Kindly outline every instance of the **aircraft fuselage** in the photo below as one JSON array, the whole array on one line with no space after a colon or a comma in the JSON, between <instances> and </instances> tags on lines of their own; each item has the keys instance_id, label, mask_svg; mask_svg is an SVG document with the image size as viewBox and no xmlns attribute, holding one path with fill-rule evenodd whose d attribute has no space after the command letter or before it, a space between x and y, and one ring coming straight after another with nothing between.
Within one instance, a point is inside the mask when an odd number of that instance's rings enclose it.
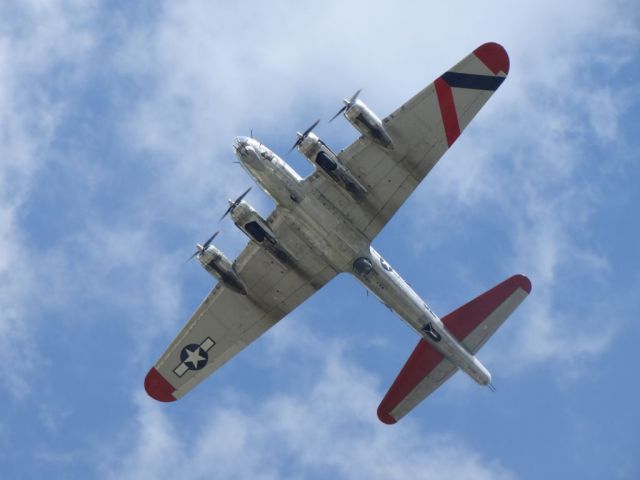
<instances>
[{"instance_id":1,"label":"aircraft fuselage","mask_svg":"<svg viewBox=\"0 0 640 480\"><path fill-rule=\"evenodd\" d=\"M374 295L413 329L454 364L481 385L488 385L491 381L491 375L475 356L453 337L439 318L426 303L371 245L368 239L342 213L339 208L329 202L285 162L257 140L246 137L237 137L234 141L234 148L241 164L260 186L277 204L295 213L295 217L300 220L300 228L309 242L337 272L350 272Z\"/></svg>"}]
</instances>

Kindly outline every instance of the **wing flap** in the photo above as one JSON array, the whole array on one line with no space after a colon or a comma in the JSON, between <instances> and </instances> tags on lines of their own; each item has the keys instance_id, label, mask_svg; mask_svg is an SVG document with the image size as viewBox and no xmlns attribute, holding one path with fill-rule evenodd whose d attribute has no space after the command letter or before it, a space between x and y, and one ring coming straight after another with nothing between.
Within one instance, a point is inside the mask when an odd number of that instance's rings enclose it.
<instances>
[{"instance_id":1,"label":"wing flap","mask_svg":"<svg viewBox=\"0 0 640 480\"><path fill-rule=\"evenodd\" d=\"M522 275L514 275L441 319L450 333L470 351L475 354L479 349L524 299L531 290L531 284L528 278ZM440 386L456 371L457 367L426 341L421 339L380 404L377 413L380 420L384 423L390 424L395 423Z\"/></svg>"}]
</instances>

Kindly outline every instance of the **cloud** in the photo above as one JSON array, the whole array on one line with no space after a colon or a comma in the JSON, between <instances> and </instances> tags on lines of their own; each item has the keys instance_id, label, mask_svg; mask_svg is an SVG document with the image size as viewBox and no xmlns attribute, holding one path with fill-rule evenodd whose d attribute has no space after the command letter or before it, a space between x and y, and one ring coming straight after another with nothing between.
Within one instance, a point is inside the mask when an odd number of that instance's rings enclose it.
<instances>
[{"instance_id":1,"label":"cloud","mask_svg":"<svg viewBox=\"0 0 640 480\"><path fill-rule=\"evenodd\" d=\"M0 384L16 397L24 396L30 390L25 374L35 367L32 360L17 362L11 360L34 339L30 332L36 328L28 308L36 280L28 253L33 241L23 225L25 214L24 207L33 190L36 176L48 159L56 131L67 104L57 94L59 88L64 89L71 85L79 63L92 48L92 37L85 27L89 2L78 2L62 6L62 2L49 1L17 3L3 4L0 14L5 20L0 28L0 167L0 310Z\"/></svg>"},{"instance_id":2,"label":"cloud","mask_svg":"<svg viewBox=\"0 0 640 480\"><path fill-rule=\"evenodd\" d=\"M409 422L391 427L381 424L374 414L381 395L377 379L348 357L349 346L340 341L322 337L297 323L288 322L268 337L268 349L274 348L304 367L304 373L291 364L279 367L279 375L293 375L293 381L283 390L268 394L259 400L226 395L216 397L216 406L206 406L197 413L196 427L181 428L180 421L163 406L148 399L138 392L134 395L138 411L135 425L122 435L124 442L101 463L101 472L107 478L155 478L159 475L198 478L208 477L277 479L284 478L398 479L413 478L516 478L498 460L486 458L455 436L422 430ZM290 342L290 338L305 339L302 343Z\"/></svg>"},{"instance_id":3,"label":"cloud","mask_svg":"<svg viewBox=\"0 0 640 480\"><path fill-rule=\"evenodd\" d=\"M110 32L96 32L99 10L93 1L76 1L63 7L56 1L27 2L2 11L17 21L4 25L0 42L1 85L0 92L3 132L0 183L2 187L2 311L0 355L9 358L26 340L27 322L35 321L27 298L38 277L66 279L52 284L54 308L64 308L79 291L99 302L114 302L131 313L143 311L142 301L126 300L123 283L114 285L109 277L119 271L149 287L137 291L140 299L148 297L165 328L170 328L182 302L179 288L164 280L174 275L175 245L161 240L162 224L171 223L187 238L199 239L211 233L203 227L223 208L225 199L245 189L248 179L231 161L230 139L252 128L278 145L289 145L293 131L317 116L329 117L339 105L330 102L362 86L376 111L385 114L479 42L496 38L507 45L515 62L511 77L501 90L502 103L483 112L484 124L469 132L469 141L462 140L455 155L417 195L412 207L423 209L423 218L442 225L442 209L463 220L464 212L505 204L525 178L525 220L517 224L511 264L534 264L536 292L557 281L558 270L577 258L594 269L607 268L607 256L573 242L567 225L597 207L597 193L579 186L563 199L548 191L562 189L580 172L581 140L594 133L603 142L616 141L621 103L608 88L584 88L577 73L588 55L599 54L602 61L620 67L631 57L627 49L601 49L598 40L637 42L637 31L604 3L593 2L586 5L546 3L517 12L506 2L487 14L482 6L459 20L465 35L453 35L444 22L425 27L424 18L443 18L452 13L449 7L437 7L426 15L420 2L408 2L400 9L382 4L371 10L366 2L328 2L320 9L290 9L287 2L239 7L215 5L192 0L180 4L167 3L147 22L122 16L124 39L111 48L102 42ZM18 213L34 190L34 181L50 157L68 153L54 141L73 104L73 88L85 81L96 66L89 56L98 49L126 87L134 85L137 95L114 117L121 127L114 139L131 153L130 164L116 166L147 170L147 184L139 184L136 193L126 188L126 206L115 211L134 220L114 223L102 218L103 205L93 201L84 206L88 220L48 249L46 259L32 269L21 251L33 242ZM544 37L532 42L520 33L525 22L541 22L551 10L560 29L547 24ZM320 133L335 146L355 138L348 128L322 125ZM29 390L22 376L32 365L2 376L15 394ZM234 229L220 239L232 257L245 244L242 235ZM144 272L138 270L138 255L153 243L156 261ZM90 168L80 171L81 181L103 187L105 180ZM152 339L159 330L133 322L135 332ZM267 215L271 203L256 191L252 200ZM523 212L502 210L503 222L509 224ZM547 312L557 311L557 301L551 292L545 300ZM499 153L513 152L514 165L508 168ZM116 84L106 93L116 98L126 93ZM430 246L437 247L449 230L443 228ZM534 234L537 241L533 256L525 240ZM281 29L280 19L286 17L291 28ZM590 40L589 33L595 29L603 33ZM445 47L434 39L449 38ZM487 21L484 27L477 25L479 16ZM529 153L537 157L532 169Z\"/></svg>"},{"instance_id":4,"label":"cloud","mask_svg":"<svg viewBox=\"0 0 640 480\"><path fill-rule=\"evenodd\" d=\"M469 234L469 229L480 216L484 223L473 228L499 228L500 243L508 247L497 252L484 236L471 233L484 251L496 255L501 263L467 266L461 269L468 278L470 269L496 269L506 275L518 272L529 274L533 282L533 294L516 315L520 317L501 342L500 355L488 354L502 368L513 371L545 364L553 366L561 364L565 371L575 373L579 366L605 352L624 325L624 320L613 321L605 333L596 328L599 318L594 308L589 312L594 290L611 296L620 285L602 285L601 278L613 279L610 252L592 245L590 232L607 201L605 192L615 163L621 161L611 144L619 140L619 123L626 110L626 90L631 87L624 78L617 78L615 72L632 59L640 41L640 32L631 20L625 21L614 8L611 12L604 3L592 2L577 17L565 6L540 10L539 14L553 12L559 29L549 25L535 43L528 43L515 31L505 32L505 42L511 54L512 66L509 78L473 124L432 173L427 188L419 190L405 213L416 228L411 245L418 254L428 255L454 236ZM495 278L486 272L474 274L473 291L480 292L490 286L482 278ZM601 59L603 70L593 69L593 57ZM604 163L598 153L603 149L611 154ZM427 239L416 233L427 229L431 232ZM567 300L580 297L580 302Z\"/></svg>"},{"instance_id":5,"label":"cloud","mask_svg":"<svg viewBox=\"0 0 640 480\"><path fill-rule=\"evenodd\" d=\"M575 285L597 276L610 280L616 267L606 248L595 247L580 231L588 229L602 202L602 190L582 175L594 167L589 146L610 146L620 140L625 100L607 79L637 57L638 29L620 13L628 3L544 1L523 6L505 2L471 5L462 17L454 6L406 2L401 5L329 1L320 6L292 8L289 2L235 6L191 0L163 3L147 18L99 9L94 2L33 1L0 8L3 18L15 19L0 26L0 306L0 373L2 385L16 398L27 395L34 362L15 364L16 353L41 341L43 319L63 311L65 319L50 330L103 320L108 311L118 332L135 341L136 351L120 352L134 368L147 364L172 336L211 283L180 265L191 252L183 245L207 238L227 199L245 189L250 181L232 162L231 138L251 131L281 153L292 144L294 133L318 117L329 118L340 106L339 99L364 86L363 99L383 116L479 43L493 39L505 44L512 56L511 77L400 215L406 219L420 209L420 216L440 230L414 244L416 255L427 255L446 244L455 232L467 232L470 218L491 210L498 230L508 238L501 259L488 266L491 272L525 271L534 279L534 294L518 313L521 322L496 341L501 354L487 346L487 357L503 371L559 364L573 376L609 348L623 323L602 334L594 328L599 317L609 314L607 305L588 303ZM144 396L139 380L132 398L136 417L119 416L120 432L112 437L101 431L94 449L41 447L35 460L72 467L98 457L98 473L105 477L156 478L160 476L399 478L515 478L515 473L454 435L426 430L408 419L391 429L379 423L374 412L381 395L378 379L347 354L351 344L280 325L267 343L269 361L291 373L295 381L264 396L231 391L195 412L172 413ZM24 221L29 209L45 203L32 200L51 180L50 172L69 175L61 188L84 184L93 194L72 203L73 227L43 246L40 230ZM38 410L44 431L56 434L80 418L61 410ZM357 136L347 125L338 121L317 130L336 150ZM247 241L236 229L225 229L219 239L231 258ZM84 161L73 148L114 123L103 144L82 152L96 161ZM476 293L487 287L484 274L472 274L465 270ZM254 188L251 199L266 214L272 204ZM96 118L75 123L80 108L90 109ZM9 446L10 436L2 425L0 442ZM106 13L115 24L102 31ZM87 105L74 103L84 91ZM294 153L286 160L301 163Z\"/></svg>"},{"instance_id":6,"label":"cloud","mask_svg":"<svg viewBox=\"0 0 640 480\"><path fill-rule=\"evenodd\" d=\"M290 143L293 131L318 116L329 117L337 107L329 102L363 86L365 100L381 114L387 113L480 42L496 39L506 45L513 61L510 77L474 123L400 215L412 218L413 232L407 236L416 254L423 255L440 248L452 235L464 233L473 217L491 210L508 248L490 268L508 274L521 270L533 278L534 294L519 314L525 317L508 337L514 347L501 363L522 368L559 361L574 365L602 353L613 341L616 329L605 336L584 332L577 337L574 333L581 319L562 303L566 293L561 280L574 269L588 276L611 270L607 252L593 248L582 234L602 203L601 190L584 179L584 169L598 169L589 153L592 143L606 145L616 141L624 105L598 71L588 71L595 57L600 65L613 65L613 73L634 57L633 48L640 38L633 22L619 14L629 5L621 1L615 9L605 2L544 2L521 7L503 1L487 12L485 6L466 6L469 10L455 25L466 35L453 35L447 22L431 23L426 33L424 18L446 18L451 8L430 6L428 14L421 3L408 2L400 9L380 4L374 9L364 2L326 2L321 9L290 9L287 2L225 7L192 0L176 5L168 3L150 23L133 23L123 46L113 57L119 74L142 86L143 94L123 112L121 140L142 156L139 161L155 173L152 187L131 210L141 218L155 218L160 211L195 238L212 218L215 207L247 187L246 174L231 164L230 139L251 129L276 148ZM320 132L331 145L347 144L353 137L348 128L320 125ZM232 257L244 244L242 235L234 229L221 240ZM488 287L483 274L472 275L466 266L461 274L472 277L478 292ZM251 200L266 214L270 202L256 191ZM138 226L143 237L150 240L154 221ZM527 35L531 25L544 25L544 34ZM433 225L439 225L427 236L418 233ZM280 19L286 16L288 28L281 28ZM447 37L446 46L435 41Z\"/></svg>"}]
</instances>

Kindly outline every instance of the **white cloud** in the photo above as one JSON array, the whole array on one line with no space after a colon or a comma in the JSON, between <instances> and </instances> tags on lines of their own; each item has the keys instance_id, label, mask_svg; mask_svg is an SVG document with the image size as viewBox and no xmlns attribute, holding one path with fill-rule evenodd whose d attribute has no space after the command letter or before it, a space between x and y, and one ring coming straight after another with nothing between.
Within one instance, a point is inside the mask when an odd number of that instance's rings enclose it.
<instances>
[{"instance_id":1,"label":"white cloud","mask_svg":"<svg viewBox=\"0 0 640 480\"><path fill-rule=\"evenodd\" d=\"M160 475L193 478L257 478L261 479L304 478L380 479L443 478L509 479L516 477L494 459L488 459L455 436L424 431L407 421L390 427L379 422L374 413L381 397L376 378L346 356L344 343L321 337L293 322L288 322L267 338L275 348L305 367L304 374L294 373L295 380L283 391L271 394L261 400L217 397L214 405L198 411L197 427L184 428L166 410L165 406L155 403L139 392L134 396L138 411L135 425L121 435L127 440L118 446L118 452L110 451L101 464L101 470L106 478L156 478ZM303 343L289 342L290 338L304 339ZM289 376L292 366L281 369Z\"/></svg>"},{"instance_id":2,"label":"white cloud","mask_svg":"<svg viewBox=\"0 0 640 480\"><path fill-rule=\"evenodd\" d=\"M127 115L124 139L147 154L153 170L159 173L157 208L176 213L177 222L192 230L211 221L213 207L246 187L245 173L231 165L230 139L253 128L259 138L287 146L295 131L317 116L327 118L340 104L336 100L359 87L366 87L363 96L381 115L391 110L475 46L487 40L500 40L511 53L511 77L433 174L427 187L420 189L404 215L417 208L422 214L411 222L419 230L427 224L443 226L427 238L415 234L414 249L426 255L425 248L437 249L453 230L464 231L464 224L473 214L494 210L513 250L505 253L505 264L531 275L535 291L529 302L535 303L510 339L516 343L517 360L510 357L504 362L524 366L559 360L572 363L604 351L614 337L584 334L578 339L572 333L578 318L563 308L560 275L577 266L586 276L610 267L606 254L587 246L578 233L599 206L598 190L580 180L582 168L593 168L587 156L586 142L614 142L618 134L617 122L624 105L596 73L586 71L595 57L600 64L621 68L640 38L633 22L620 14L629 6L620 1L615 9L609 2L542 2L525 6L497 1L490 10L484 5L465 5L466 15L456 18L454 31L445 19L456 13L450 7L408 2L399 7L385 4L326 2L319 8L291 8L288 2L225 7L194 0L166 5L153 24L139 26L117 58L118 71L146 85L146 92ZM355 135L346 127L320 125L320 132L332 144L348 143ZM554 341L541 346L541 335L554 331ZM251 196L253 200L266 212L264 197ZM230 238L242 245L240 233L233 231Z\"/></svg>"},{"instance_id":3,"label":"white cloud","mask_svg":"<svg viewBox=\"0 0 640 480\"><path fill-rule=\"evenodd\" d=\"M50 155L50 146L67 102L50 93L57 88L66 88L77 71L77 64L92 47L91 34L84 28L90 6L88 2L65 3L52 1L32 1L19 4L2 3L0 14L4 20L0 30L0 159L0 298L0 384L15 396L23 396L30 389L24 375L34 367L33 361L14 362L14 355L34 340L30 333L36 326L28 325L30 296L34 293L35 277L31 265L32 240L21 224L25 214L23 207L32 191L35 177Z\"/></svg>"},{"instance_id":4,"label":"white cloud","mask_svg":"<svg viewBox=\"0 0 640 480\"><path fill-rule=\"evenodd\" d=\"M170 230L195 242L209 234L228 197L245 189L251 181L231 162L230 139L253 128L256 136L277 145L291 145L295 132L317 117L328 118L340 107L339 99L364 86L363 99L384 115L479 43L490 39L504 43L512 55L512 73L483 116L414 199L432 223L440 223L446 205L447 221L474 211L494 207L513 234L505 268L531 272L535 294L525 305L523 326L513 329L508 340L514 348L499 360L518 368L561 363L573 373L583 372L585 360L605 352L617 330L602 334L576 326L589 325L607 308L599 304L594 312L572 312L558 293L568 271L576 265L584 275L611 271L609 257L575 235L599 208L599 192L575 181L584 165L582 143L593 135L606 144L619 140L622 102L617 92L596 82L581 84L581 67L589 54L615 69L634 56L624 49L599 49L599 40L620 39L637 46L637 33L607 2L544 2L523 6L499 1L490 12L485 4L467 5L469 13L451 24L459 6L426 6L421 2L375 5L370 2L330 2L311 8L284 2L238 7L203 1L164 2L150 23L122 31L126 46L100 44L95 2L32 1L0 9L3 18L17 18L0 26L0 384L17 398L28 393L31 362L15 363L15 354L38 339L39 314L63 309L71 322L88 304L93 312L104 306L119 309L138 348L130 357L135 366L155 357L158 335L169 338L185 318L183 252L164 236ZM101 474L118 478L197 477L266 478L330 476L341 478L512 478L516 475L454 436L423 430L408 418L391 429L379 423L374 412L381 395L377 379L346 355L346 344L280 325L268 344L273 363L292 357L317 366L284 391L269 396L259 405L235 392L195 415L198 425L187 429L138 388L133 400L138 411L134 423L113 440L114 449L102 454ZM107 67L131 82L139 97L115 88L104 92L132 100L121 108L121 137L112 140L132 149L131 164L148 174L123 209L106 219L102 205L85 204L87 218L35 261L34 248L42 239L24 226L25 205L44 179L37 177L51 157L71 153L53 147L76 92L97 61L92 56L98 47ZM36 450L35 461L74 466L93 455L62 447ZM356 133L338 121L318 129L335 147L349 143ZM55 435L67 427L66 411L38 410L44 429ZM220 241L230 250L243 248L246 239L234 229L225 229ZM76 180L103 186L102 173L87 167ZM269 202L253 191L251 199L267 214ZM13 442L4 422L0 427L0 445ZM188 284L205 292L209 285L200 276ZM38 286L46 286L47 298L31 296Z\"/></svg>"},{"instance_id":5,"label":"white cloud","mask_svg":"<svg viewBox=\"0 0 640 480\"><path fill-rule=\"evenodd\" d=\"M598 316L587 308L577 311L575 303L566 302L582 292L581 305L593 303L587 286L599 287L597 279L611 270L609 251L593 248L590 238L591 221L606 201L601 192L605 185L589 183L590 173L599 172L604 179L617 160L614 155L603 162L592 153L598 147L608 147L619 138L618 122L625 110L626 86L614 93L610 84L612 65L618 69L629 61L640 42L640 32L631 19L625 21L621 9L611 9L604 3L592 2L576 16L571 4L541 9L528 19L536 25L536 15L554 17L554 23L546 23L535 41L515 30L509 30L504 42L511 54L511 71L508 79L473 125L432 174L428 187L419 191L411 206L422 213L411 220L418 232L428 227L433 234L425 241L410 242L416 251L428 255L447 239L465 232L465 224L492 211L491 221L499 226L511 248L500 255L505 263L494 266L504 274L527 273L533 281L533 293L518 313L509 337L501 341L500 368L509 370L542 364L559 365L573 375L586 360L592 359L607 349L623 325L621 320L612 320L605 332L596 328ZM593 56L602 58L602 71L593 65ZM607 286L607 294L613 293L618 286ZM478 285L478 293L491 285Z\"/></svg>"},{"instance_id":6,"label":"white cloud","mask_svg":"<svg viewBox=\"0 0 640 480\"><path fill-rule=\"evenodd\" d=\"M15 8L21 20L16 28L2 27L0 39L0 311L0 375L3 386L19 397L30 389L24 375L35 365L10 361L36 329L30 297L35 285L47 285L50 302L39 310L63 309L71 314L82 310L75 303L116 306L139 348L131 362L146 363L159 335L169 338L185 318L182 297L186 274L179 270L186 255L163 237L170 225L195 242L205 237L224 208L224 199L245 189L250 181L232 162L230 140L251 130L273 146L291 145L295 132L317 117L328 118L340 107L339 99L364 86L363 99L384 115L481 42L494 39L505 44L513 58L511 76L473 126L413 200L430 223L442 225L440 243L464 216L492 207L501 220L512 248L497 269L530 272L535 292L523 308L523 319L506 340L514 348L496 359L517 368L560 363L574 373L583 371L584 361L604 352L617 330L597 334L577 325L593 325L594 312L572 312L559 292L567 272L577 265L584 276L611 270L609 257L575 234L588 223L600 201L599 192L578 181L585 139L614 143L620 135L618 120L624 104L616 92L592 79L581 83L588 56L619 69L634 55L621 48L601 48L601 41L637 43L637 33L608 2L547 2L517 6L510 2L464 5L470 12L459 18L458 7L409 2L401 5L333 1L311 8L280 1L239 7L190 0L163 3L150 24L132 24L123 33L126 45L103 45L104 61L140 93L132 98L116 87L107 93L132 99L121 111L119 141L132 150L131 167L144 168L147 175L115 222L104 217L102 205L88 204L87 219L53 246L35 267L25 249L38 241L21 224L21 208L32 194L54 139L74 94L72 87L91 69L89 57L97 45L93 2L31 2ZM259 406L237 394L195 414L200 425L187 429L137 389L135 424L123 431L102 459L101 474L116 478L205 477L273 478L329 475L341 478L511 478L516 475L454 437L423 430L408 419L392 428L379 424L374 412L381 395L376 378L346 356L344 344L280 325L269 343L273 362L291 357L322 366L281 393L268 396ZM318 130L336 149L356 137L348 125L337 121ZM37 455L43 462L78 463L77 451L42 449ZM239 250L246 241L235 229L224 229L223 246ZM62 419L42 409L44 427L56 432ZM101 184L94 171L83 171L78 181ZM252 192L252 199L267 213L268 201ZM60 90L53 96L43 84L51 79Z\"/></svg>"},{"instance_id":7,"label":"white cloud","mask_svg":"<svg viewBox=\"0 0 640 480\"><path fill-rule=\"evenodd\" d=\"M439 178L417 194L430 222L440 222L444 204L449 214L494 205L512 197L521 183L528 207L514 237L513 265L535 264L535 291L555 282L559 268L578 256L597 269L607 264L606 256L572 242L567 226L577 216L588 216L593 192L578 188L569 202L546 194L571 182L581 166L577 141L595 132L603 141L615 141L620 103L608 88L581 88L578 73L586 55L597 53L602 62L622 64L629 51L619 48L602 53L589 35L594 29L602 34L595 39L637 41L637 32L606 3L548 3L517 9L506 1L488 12L484 6L468 6L469 14L457 20L457 36L446 22L432 22L452 14L451 7L427 7L418 2L408 2L401 7L360 2L328 2L320 8L291 8L287 2L236 7L191 0L180 4L166 3L151 24L132 24L125 45L108 51L106 61L114 60L119 74L133 79L143 93L122 114L121 140L146 154L143 161L150 172L148 191L137 197L127 213L135 220L114 227L106 221L89 221L60 244L52 247L39 268L30 268L22 249L32 241L20 225L20 209L32 191L34 178L51 153L51 142L72 98L72 88L90 69L89 55L99 42L94 2L35 1L4 9L18 20L3 28L0 40L0 110L2 117L2 253L0 257L3 314L0 353L5 358L26 341L27 299L36 275L54 271L69 283L54 282L53 303L63 307L78 292L99 284L120 268L148 287L137 292L150 301L164 328L170 328L182 301L177 287L165 279L175 276L175 254L158 244L153 264L138 272L138 255L154 242L158 224L165 220L196 235L208 235L201 226L211 223L227 198L245 189L249 180L231 161L230 139L253 128L259 136L288 146L295 130L317 116L328 118L339 105L338 99L361 86L373 107L384 115L479 42L494 39L504 42L512 54L512 74L500 93L483 114L483 122L435 174ZM142 311L142 301L126 300L121 284L91 294L116 300L131 311ZM345 144L356 135L345 126L320 126L321 132L336 145ZM551 14L557 23L545 23L545 34L534 39L522 34L525 25L541 23ZM2 375L14 393L28 391L19 370ZM240 233L234 229L221 240L235 253L245 244ZM495 159L497 152L516 151L513 168ZM267 214L270 203L254 193L251 198ZM133 324L152 339L159 329ZM532 256L526 240L534 235L538 242ZM54 96L43 84L45 78L60 90ZM557 310L553 295L548 294L547 310ZM88 182L97 182L92 172L83 172ZM504 212L508 220L521 212ZM582 118L577 127L572 110ZM571 88L572 94L565 98L560 94ZM86 263L76 260L79 251Z\"/></svg>"},{"instance_id":8,"label":"white cloud","mask_svg":"<svg viewBox=\"0 0 640 480\"><path fill-rule=\"evenodd\" d=\"M598 88L595 92L585 94L580 100L586 107L591 128L591 132L606 141L616 141L618 134L618 119L623 108L618 105L615 98L610 89L605 86Z\"/></svg>"}]
</instances>

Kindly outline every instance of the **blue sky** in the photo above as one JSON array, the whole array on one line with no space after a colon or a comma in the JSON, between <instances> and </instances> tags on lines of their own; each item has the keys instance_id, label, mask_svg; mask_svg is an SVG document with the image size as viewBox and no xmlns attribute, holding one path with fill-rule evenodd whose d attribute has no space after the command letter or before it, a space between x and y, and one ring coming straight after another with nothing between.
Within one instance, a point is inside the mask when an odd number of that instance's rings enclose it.
<instances>
[{"instance_id":1,"label":"blue sky","mask_svg":"<svg viewBox=\"0 0 640 480\"><path fill-rule=\"evenodd\" d=\"M0 467L4 478L251 478L361 479L455 478L640 478L640 393L634 359L640 335L637 319L640 257L638 253L639 152L640 14L635 1L451 2L447 5L412 2L331 1L308 6L293 2L247 2L232 6L199 0L179 2L103 2L87 0L10 0L0 3ZM146 397L143 377L211 287L214 280L194 262L184 265L195 244L210 236L227 202L253 183L233 161L231 139L251 131L305 175L312 168L296 153L284 156L299 130L322 117L316 132L336 150L350 144L357 132L342 119L327 123L346 96L363 87L362 99L382 117L486 40L503 43L511 58L510 77L373 244L440 314L444 314L515 272L531 277L534 292L478 355L492 372L498 391L493 395L459 373L395 427L377 421L376 407L418 338L349 276L339 277L181 401L165 406ZM248 240L227 220L216 243L233 258ZM247 199L266 217L274 205L255 188Z\"/></svg>"}]
</instances>

